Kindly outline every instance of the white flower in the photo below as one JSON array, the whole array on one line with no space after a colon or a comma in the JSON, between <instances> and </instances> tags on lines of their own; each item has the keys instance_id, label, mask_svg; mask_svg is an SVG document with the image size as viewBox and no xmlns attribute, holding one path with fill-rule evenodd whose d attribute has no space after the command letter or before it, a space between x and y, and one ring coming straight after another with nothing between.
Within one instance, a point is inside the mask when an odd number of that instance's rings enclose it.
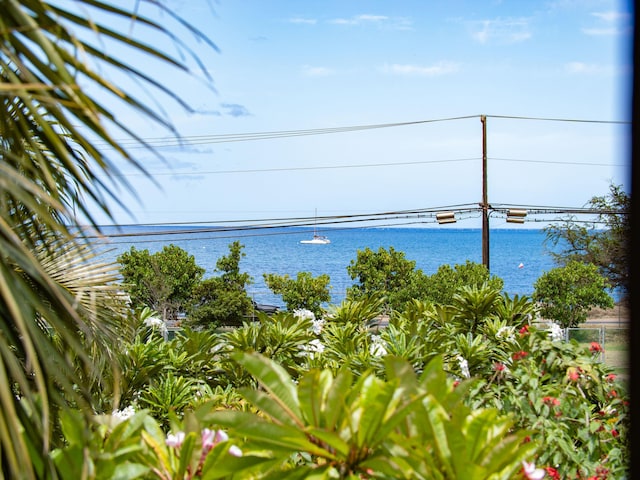
<instances>
[{"instance_id":1,"label":"white flower","mask_svg":"<svg viewBox=\"0 0 640 480\"><path fill-rule=\"evenodd\" d=\"M306 345L301 346L302 351L308 355L309 357L313 359L316 353L321 353L325 351L325 347L319 339L313 339Z\"/></svg>"},{"instance_id":2,"label":"white flower","mask_svg":"<svg viewBox=\"0 0 640 480\"><path fill-rule=\"evenodd\" d=\"M560 341L564 339L564 331L561 326L553 322L552 321L549 325L549 330L548 328L549 335L552 341Z\"/></svg>"},{"instance_id":3,"label":"white flower","mask_svg":"<svg viewBox=\"0 0 640 480\"><path fill-rule=\"evenodd\" d=\"M159 328L158 329L162 332L166 332L167 328L164 321L162 319L155 317L150 317L144 320L144 325L153 329Z\"/></svg>"},{"instance_id":4,"label":"white flower","mask_svg":"<svg viewBox=\"0 0 640 480\"><path fill-rule=\"evenodd\" d=\"M303 319L308 319L312 321L315 321L315 314L312 312L306 309L298 309L294 310L293 314L296 318Z\"/></svg>"},{"instance_id":5,"label":"white flower","mask_svg":"<svg viewBox=\"0 0 640 480\"><path fill-rule=\"evenodd\" d=\"M523 460L523 472L526 478L530 480L540 480L545 477L546 472L542 469L536 468L534 463L529 463Z\"/></svg>"},{"instance_id":6,"label":"white flower","mask_svg":"<svg viewBox=\"0 0 640 480\"><path fill-rule=\"evenodd\" d=\"M514 328L509 326L502 326L504 327L500 327L496 333L496 338L501 339L513 339L514 337Z\"/></svg>"},{"instance_id":7,"label":"white flower","mask_svg":"<svg viewBox=\"0 0 640 480\"><path fill-rule=\"evenodd\" d=\"M312 320L312 330L314 334L319 335L322 331L325 321L322 319Z\"/></svg>"},{"instance_id":8,"label":"white flower","mask_svg":"<svg viewBox=\"0 0 640 480\"><path fill-rule=\"evenodd\" d=\"M378 335L372 335L371 338L370 350L370 354L376 356L383 356L387 354L386 345L384 340Z\"/></svg>"},{"instance_id":9,"label":"white flower","mask_svg":"<svg viewBox=\"0 0 640 480\"><path fill-rule=\"evenodd\" d=\"M470 372L468 366L468 361L465 359L460 355L457 356L457 357L462 375L467 378L470 378Z\"/></svg>"},{"instance_id":10,"label":"white flower","mask_svg":"<svg viewBox=\"0 0 640 480\"><path fill-rule=\"evenodd\" d=\"M315 339L309 342L309 350L313 352L321 353L324 352L325 348L322 342L319 339Z\"/></svg>"},{"instance_id":11,"label":"white flower","mask_svg":"<svg viewBox=\"0 0 640 480\"><path fill-rule=\"evenodd\" d=\"M121 410L115 410L112 412L112 416L116 419L118 423L125 420L129 418L135 414L135 409L131 406L127 406L127 407Z\"/></svg>"},{"instance_id":12,"label":"white flower","mask_svg":"<svg viewBox=\"0 0 640 480\"><path fill-rule=\"evenodd\" d=\"M243 453L241 449L237 446L235 445L231 445L229 448L228 453L233 456L238 457L242 457Z\"/></svg>"},{"instance_id":13,"label":"white flower","mask_svg":"<svg viewBox=\"0 0 640 480\"><path fill-rule=\"evenodd\" d=\"M167 446L176 448L180 448L185 438L185 433L181 431L174 434L168 434L165 441Z\"/></svg>"}]
</instances>

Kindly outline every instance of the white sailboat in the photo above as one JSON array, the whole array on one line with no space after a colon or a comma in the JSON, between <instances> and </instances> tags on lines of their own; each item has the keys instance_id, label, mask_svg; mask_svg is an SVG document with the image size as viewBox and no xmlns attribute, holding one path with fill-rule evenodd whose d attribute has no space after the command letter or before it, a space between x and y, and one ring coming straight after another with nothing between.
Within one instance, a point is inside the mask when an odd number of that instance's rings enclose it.
<instances>
[{"instance_id":1,"label":"white sailboat","mask_svg":"<svg viewBox=\"0 0 640 480\"><path fill-rule=\"evenodd\" d=\"M317 234L316 224L317 214L317 208L316 210L314 220L314 233L312 239L308 240L301 240L300 243L303 244L315 244L320 245L325 244L329 244L331 243L329 238L325 236Z\"/></svg>"}]
</instances>

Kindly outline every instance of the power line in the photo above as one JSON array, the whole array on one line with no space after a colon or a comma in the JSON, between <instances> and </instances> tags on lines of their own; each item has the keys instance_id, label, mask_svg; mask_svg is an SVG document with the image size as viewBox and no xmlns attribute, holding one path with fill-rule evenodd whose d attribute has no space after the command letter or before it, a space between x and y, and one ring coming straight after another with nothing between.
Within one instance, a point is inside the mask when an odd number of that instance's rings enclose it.
<instances>
[{"instance_id":1,"label":"power line","mask_svg":"<svg viewBox=\"0 0 640 480\"><path fill-rule=\"evenodd\" d=\"M291 171L320 170L368 168L395 166L417 165L477 161L478 157L473 158L462 158L452 159L400 162L377 163L367 164L327 165L300 167L288 167L272 168L210 171L184 172L171 172L141 173L119 174L111 176L117 177L142 176L181 176L223 174L252 173Z\"/></svg>"},{"instance_id":2,"label":"power line","mask_svg":"<svg viewBox=\"0 0 640 480\"><path fill-rule=\"evenodd\" d=\"M175 138L141 138L143 143L135 139L127 139L116 142L123 147L136 148L190 146L209 144L265 140L281 138L287 138L303 136L333 134L376 129L391 128L432 123L436 123L475 118L477 115L444 118L380 124L361 125L338 127L292 130L240 133L190 136L183 136Z\"/></svg>"},{"instance_id":3,"label":"power line","mask_svg":"<svg viewBox=\"0 0 640 480\"><path fill-rule=\"evenodd\" d=\"M488 160L522 163L546 164L563 165L586 166L611 167L622 167L627 165L619 164L612 164L598 163L582 162L560 161L541 160L523 159L506 158L488 157Z\"/></svg>"},{"instance_id":4,"label":"power line","mask_svg":"<svg viewBox=\"0 0 640 480\"><path fill-rule=\"evenodd\" d=\"M134 139L129 138L117 141L118 144L129 149L140 148L161 148L182 147L222 143L240 142L306 136L344 133L377 129L392 128L409 126L480 118L480 114L463 116L377 124L371 124L336 127L326 127L322 128L238 133L204 135L180 136L175 138L157 137ZM589 119L538 117L497 115L484 115L488 118L539 121L620 125L632 123L628 121L595 120Z\"/></svg>"},{"instance_id":5,"label":"power line","mask_svg":"<svg viewBox=\"0 0 640 480\"><path fill-rule=\"evenodd\" d=\"M622 121L600 120L581 119L571 118L560 118L540 117L518 116L496 115L486 115L487 118L507 119L516 120L546 121L551 122L558 122L581 123L604 124L625 124L629 125L632 123L629 121Z\"/></svg>"},{"instance_id":6,"label":"power line","mask_svg":"<svg viewBox=\"0 0 640 480\"><path fill-rule=\"evenodd\" d=\"M247 220L215 221L216 220L193 222L102 225L99 228L123 228L168 227L162 230L104 233L98 236L87 235L86 238L116 239L146 237L188 236L199 235L197 239L221 239L278 235L300 234L300 231L285 231L289 229L316 226L344 225L358 223L375 223L374 228L420 224L437 223L436 215L445 211L457 214L457 219L464 220L479 215L482 209L478 204L462 204L457 205L364 214L317 217L300 217ZM533 219L529 216L544 215L599 215L603 214L616 215L625 215L629 213L613 210L601 210L589 208L522 205L494 204L490 206L491 213L507 215L510 209L526 209L528 221L563 221L559 219ZM165 242L166 238L155 240L148 238L144 240L136 240L136 243L150 243ZM332 228L328 230L335 231L369 227L353 227ZM195 238L180 238L175 241L184 241L195 240ZM109 244L130 243L123 241L110 241ZM209 232L217 236L207 237L200 236ZM396 222L381 224L381 221L397 220ZM187 225L193 228L179 228ZM597 223L596 219L587 223ZM197 226L209 224L213 226Z\"/></svg>"},{"instance_id":7,"label":"power line","mask_svg":"<svg viewBox=\"0 0 640 480\"><path fill-rule=\"evenodd\" d=\"M115 174L111 175L114 177L153 176L151 177L166 176L193 176L212 175L279 172L329 170L346 169L390 167L435 164L443 164L475 161L479 161L480 157L471 157L467 158L460 158L403 162L389 162L362 164L324 165L296 167L259 168L249 169L227 170L201 171L182 172L184 171L144 173L143 172ZM584 166L605 167L623 167L623 164L615 164L580 162L505 158L489 157L488 160L496 161L520 163Z\"/></svg>"}]
</instances>

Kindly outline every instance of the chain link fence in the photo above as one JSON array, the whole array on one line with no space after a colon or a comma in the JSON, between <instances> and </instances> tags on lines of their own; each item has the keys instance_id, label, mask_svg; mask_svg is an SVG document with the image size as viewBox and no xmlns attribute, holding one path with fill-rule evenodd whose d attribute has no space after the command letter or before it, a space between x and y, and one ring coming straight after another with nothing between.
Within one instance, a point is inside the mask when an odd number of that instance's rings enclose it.
<instances>
[{"instance_id":1,"label":"chain link fence","mask_svg":"<svg viewBox=\"0 0 640 480\"><path fill-rule=\"evenodd\" d=\"M564 333L566 341L574 340L588 350L592 342L596 342L604 349L600 356L601 360L621 374L628 373L629 363L629 344L628 346L629 333L628 328L607 326L593 327L567 328Z\"/></svg>"}]
</instances>

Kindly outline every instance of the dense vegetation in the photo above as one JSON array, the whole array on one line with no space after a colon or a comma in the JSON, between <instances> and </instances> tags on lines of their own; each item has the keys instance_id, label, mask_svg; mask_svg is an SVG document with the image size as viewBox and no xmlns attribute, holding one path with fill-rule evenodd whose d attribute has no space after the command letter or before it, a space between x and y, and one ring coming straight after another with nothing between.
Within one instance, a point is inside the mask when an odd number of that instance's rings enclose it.
<instances>
[{"instance_id":1,"label":"dense vegetation","mask_svg":"<svg viewBox=\"0 0 640 480\"><path fill-rule=\"evenodd\" d=\"M123 256L122 270L129 296L124 298L115 267L96 263L87 233L100 233L91 214L97 210L110 217L108 200L118 201L118 188L125 188L113 158L143 171L111 132L143 143L112 110L129 109L173 131L161 108L147 105L125 86L110 83L105 72L125 73L144 89L179 102L179 98L136 66L139 55L184 73L189 50L173 58L138 39L132 21L155 33L159 45L176 40L182 28L215 49L213 44L166 9L163 26L145 17L137 4L128 9L86 0L55 6L39 0L2 2L0 153L2 207L0 217L0 468L7 478L174 478L541 478L620 478L626 473L627 409L623 385L599 359L602 347L594 342L588 351L558 338L558 325L532 326L536 306L528 299L507 297L476 265L445 267L436 279L423 277L399 251L366 252L351 265L355 283L352 296L341 305L320 310L325 291L318 287L304 303L304 282L325 285L323 278L274 279L273 285L299 309L246 321L248 277L240 272L241 246L235 243L217 265L217 275L207 280L187 253L169 245L157 256L136 249ZM224 331L186 329L172 341L165 341L165 321L185 313L202 327L234 322L242 326ZM386 313L390 324L379 331L371 321ZM103 45L125 53L111 57ZM109 17L108 26L95 20Z\"/></svg>"}]
</instances>

